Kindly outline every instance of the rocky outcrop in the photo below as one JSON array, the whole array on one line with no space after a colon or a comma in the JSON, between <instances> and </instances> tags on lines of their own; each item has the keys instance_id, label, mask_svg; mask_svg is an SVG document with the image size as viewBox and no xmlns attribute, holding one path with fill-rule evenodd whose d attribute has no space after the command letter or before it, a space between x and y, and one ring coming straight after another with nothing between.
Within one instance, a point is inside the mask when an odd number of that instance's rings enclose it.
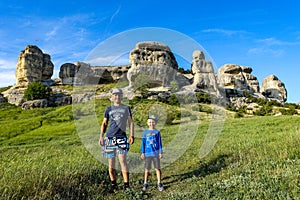
<instances>
[{"instance_id":1,"label":"rocky outcrop","mask_svg":"<svg viewBox=\"0 0 300 200\"><path fill-rule=\"evenodd\" d=\"M128 65L125 65L121 66L92 66L92 70L96 73L95 74L99 76L99 84L111 83L124 80L127 80L127 73L130 68L130 66Z\"/></svg>"},{"instance_id":2,"label":"rocky outcrop","mask_svg":"<svg viewBox=\"0 0 300 200\"><path fill-rule=\"evenodd\" d=\"M129 81L129 87L138 87L143 86L140 84L147 84L151 87L170 87L170 83L173 81L176 81L176 74L178 69L178 65L175 57L168 46L162 43L156 42L141 42L136 44L135 48L130 52L130 60L131 68L128 70L127 77ZM138 81L138 76L145 82Z\"/></svg>"},{"instance_id":3,"label":"rocky outcrop","mask_svg":"<svg viewBox=\"0 0 300 200\"><path fill-rule=\"evenodd\" d=\"M78 66L72 63L66 63L62 65L61 65L59 73L59 77L61 80L63 84L68 85L73 85L73 84L75 80L76 73L78 72Z\"/></svg>"},{"instance_id":4,"label":"rocky outcrop","mask_svg":"<svg viewBox=\"0 0 300 200\"><path fill-rule=\"evenodd\" d=\"M11 104L13 104L17 106L21 106L25 101L23 97L24 97L24 93L26 88L18 88L12 87L1 94L5 95L3 96L7 98L7 102Z\"/></svg>"},{"instance_id":5,"label":"rocky outcrop","mask_svg":"<svg viewBox=\"0 0 300 200\"><path fill-rule=\"evenodd\" d=\"M203 52L199 50L195 50L193 53L192 68L192 72L194 75L193 83L192 85L194 88L198 88L209 92L217 93L218 89L216 78L213 67L212 63L209 61L205 60L205 56Z\"/></svg>"},{"instance_id":6,"label":"rocky outcrop","mask_svg":"<svg viewBox=\"0 0 300 200\"><path fill-rule=\"evenodd\" d=\"M23 103L21 107L22 107L23 110L26 110L34 108L43 108L47 107L48 103L47 99L36 99L38 100L27 101Z\"/></svg>"},{"instance_id":7,"label":"rocky outcrop","mask_svg":"<svg viewBox=\"0 0 300 200\"><path fill-rule=\"evenodd\" d=\"M77 62L73 63L78 67L78 70L75 75L75 84L81 85L90 84L95 84L93 85L99 84L99 76L96 75L89 64L82 62Z\"/></svg>"},{"instance_id":8,"label":"rocky outcrop","mask_svg":"<svg viewBox=\"0 0 300 200\"><path fill-rule=\"evenodd\" d=\"M226 64L219 68L218 73L219 86L223 88L227 88L241 90L247 90L248 88L245 77L243 76L242 69L239 65L233 64Z\"/></svg>"},{"instance_id":9,"label":"rocky outcrop","mask_svg":"<svg viewBox=\"0 0 300 200\"><path fill-rule=\"evenodd\" d=\"M82 62L75 62L74 64L72 63L66 63L62 65L61 65L60 69L59 76L62 81L62 83L67 85L80 84L104 84L116 82L120 80L127 80L126 75L130 66L90 66L89 64Z\"/></svg>"},{"instance_id":10,"label":"rocky outcrop","mask_svg":"<svg viewBox=\"0 0 300 200\"><path fill-rule=\"evenodd\" d=\"M249 93L255 93L259 92L260 88L259 90L259 83L257 77L251 74L252 72L252 68L247 66L241 66L243 76L245 77L246 83L247 86L249 91L251 92Z\"/></svg>"},{"instance_id":11,"label":"rocky outcrop","mask_svg":"<svg viewBox=\"0 0 300 200\"><path fill-rule=\"evenodd\" d=\"M270 98L276 99L282 102L286 102L287 98L287 91L285 87L285 84L279 80L277 76L273 75L266 76L263 80L261 88L261 92L265 97Z\"/></svg>"},{"instance_id":12,"label":"rocky outcrop","mask_svg":"<svg viewBox=\"0 0 300 200\"><path fill-rule=\"evenodd\" d=\"M160 95L175 93L179 96L179 93L188 94L199 91L203 91L219 98L223 98L228 102L238 107L248 102L244 95L244 91L258 98L266 98L275 99L283 103L287 100L287 92L284 84L275 75L270 75L264 79L260 89L258 79L252 74L252 68L247 66L242 66L235 64L226 64L219 68L218 72L216 75L211 61L206 60L203 52L199 50L195 50L192 55L191 68L192 73L184 74L179 73L178 69L178 65L174 55L168 46L159 42L139 42L130 53L129 57L130 61L130 65L118 66L91 66L85 62L66 63L61 65L59 75L60 79L52 80L53 68L54 67L48 54L44 54L37 46L29 45L21 52L18 61L16 72L17 84L1 94L4 96L0 97L0 101L6 100L10 103L20 106L24 103L24 92L28 85L34 81L38 81L53 88L57 85L65 84L70 85L100 84L115 83L121 80L128 80L130 86L123 89L128 98L132 98L136 95L132 89L140 87L147 84L149 94L152 97L162 98ZM30 102L23 105L27 108L45 106L56 106L69 104L73 102L81 102L94 98L94 94L85 94L75 95L69 92L68 94L54 91L52 96L47 99L47 103ZM106 98L109 94L98 94ZM244 96L243 99L236 99L242 96Z\"/></svg>"},{"instance_id":13,"label":"rocky outcrop","mask_svg":"<svg viewBox=\"0 0 300 200\"><path fill-rule=\"evenodd\" d=\"M257 79L254 75L251 74L253 68L244 66L240 66L236 64L226 64L221 67L220 67L218 71L218 75L219 87L230 89L242 90L243 91L245 90L251 93L259 92L259 83Z\"/></svg>"},{"instance_id":14,"label":"rocky outcrop","mask_svg":"<svg viewBox=\"0 0 300 200\"><path fill-rule=\"evenodd\" d=\"M46 54L44 54L37 46L31 45L29 45L25 47L25 48L20 54L18 60L16 71L16 87L27 87L27 85L35 81L44 81L50 79L53 74L53 70L54 66L52 62L51 61L50 55Z\"/></svg>"}]
</instances>

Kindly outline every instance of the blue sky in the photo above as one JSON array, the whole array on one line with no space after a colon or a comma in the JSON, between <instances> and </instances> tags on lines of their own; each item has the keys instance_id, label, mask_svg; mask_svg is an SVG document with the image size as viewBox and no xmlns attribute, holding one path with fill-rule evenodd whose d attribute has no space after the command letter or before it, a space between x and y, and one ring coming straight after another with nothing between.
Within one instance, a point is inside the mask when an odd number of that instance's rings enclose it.
<instances>
[{"instance_id":1,"label":"blue sky","mask_svg":"<svg viewBox=\"0 0 300 200\"><path fill-rule=\"evenodd\" d=\"M34 0L30 1L8 0L0 0L0 87L11 85L15 83L15 72L17 60L20 52L29 44L38 46L45 53L49 54L55 66L55 72L52 78L58 77L58 72L62 64L69 62L84 61L90 52L100 43L124 31L146 27L158 27L173 30L188 36L198 42L209 54L215 64L215 71L224 64L231 63L252 67L252 74L258 78L260 86L264 77L274 73L286 86L288 93L288 102L300 102L300 92L298 92L300 69L299 65L300 61L300 1L295 0L275 1L254 0L250 1L223 1L219 0L201 1L162 1L156 0L146 1L126 0L122 1L118 0L110 1L89 0L83 1L75 0L71 1L63 0L58 1ZM189 64L182 66L188 68Z\"/></svg>"}]
</instances>

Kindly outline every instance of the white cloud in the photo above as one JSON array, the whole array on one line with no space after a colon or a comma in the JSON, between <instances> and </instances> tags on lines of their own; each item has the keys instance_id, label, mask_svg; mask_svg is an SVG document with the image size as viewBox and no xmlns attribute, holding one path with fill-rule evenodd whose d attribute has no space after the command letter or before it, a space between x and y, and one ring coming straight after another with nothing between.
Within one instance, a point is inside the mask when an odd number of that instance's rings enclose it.
<instances>
[{"instance_id":1,"label":"white cloud","mask_svg":"<svg viewBox=\"0 0 300 200\"><path fill-rule=\"evenodd\" d=\"M17 61L0 59L0 71L3 70L11 69L15 69L16 67Z\"/></svg>"},{"instance_id":2,"label":"white cloud","mask_svg":"<svg viewBox=\"0 0 300 200\"><path fill-rule=\"evenodd\" d=\"M93 58L95 59L84 61L86 62L93 66L104 66L121 65L125 65L129 64L129 60L128 55L124 56L113 56L101 57Z\"/></svg>"},{"instance_id":3,"label":"white cloud","mask_svg":"<svg viewBox=\"0 0 300 200\"><path fill-rule=\"evenodd\" d=\"M121 9L121 5L119 5L119 6L115 12L114 12L110 18L110 20L107 26L106 27L106 31L105 31L106 33L112 23L114 18L118 15Z\"/></svg>"},{"instance_id":4,"label":"white cloud","mask_svg":"<svg viewBox=\"0 0 300 200\"><path fill-rule=\"evenodd\" d=\"M202 30L202 32L209 33L217 33L222 34L228 36L237 35L235 34L247 33L244 31L236 30L232 30L220 29L214 28L216 29L208 29Z\"/></svg>"},{"instance_id":5,"label":"white cloud","mask_svg":"<svg viewBox=\"0 0 300 200\"><path fill-rule=\"evenodd\" d=\"M110 24L116 16L117 16L121 9L121 4L118 8L113 14L110 19Z\"/></svg>"},{"instance_id":6,"label":"white cloud","mask_svg":"<svg viewBox=\"0 0 300 200\"><path fill-rule=\"evenodd\" d=\"M56 26L57 27L53 27L52 30L46 33L46 38L45 39L46 41L52 39L54 36L55 38L55 36L57 33L58 27Z\"/></svg>"},{"instance_id":7,"label":"white cloud","mask_svg":"<svg viewBox=\"0 0 300 200\"><path fill-rule=\"evenodd\" d=\"M8 71L6 72L0 72L0 87L4 87L8 86L13 85L16 83L15 72L13 71Z\"/></svg>"},{"instance_id":8,"label":"white cloud","mask_svg":"<svg viewBox=\"0 0 300 200\"><path fill-rule=\"evenodd\" d=\"M261 43L268 46L278 45L279 46L283 46L298 45L300 44L300 42L290 42L279 40L273 37L269 37L271 38L268 38L256 40L256 42Z\"/></svg>"},{"instance_id":9,"label":"white cloud","mask_svg":"<svg viewBox=\"0 0 300 200\"><path fill-rule=\"evenodd\" d=\"M280 49L277 50L266 47L259 47L255 48L252 48L248 50L247 54L250 55L269 55L278 57L279 56L283 55L285 52L284 50Z\"/></svg>"},{"instance_id":10,"label":"white cloud","mask_svg":"<svg viewBox=\"0 0 300 200\"><path fill-rule=\"evenodd\" d=\"M283 47L282 48L289 46L298 45L300 44L300 42L291 42L287 41L279 40L273 37L268 37L270 38L259 39L255 40L256 43L260 45L260 46L253 48L249 49L247 53L249 55L267 55L276 56L274 57L282 56L285 52L285 50L283 49L274 49L279 47Z\"/></svg>"}]
</instances>

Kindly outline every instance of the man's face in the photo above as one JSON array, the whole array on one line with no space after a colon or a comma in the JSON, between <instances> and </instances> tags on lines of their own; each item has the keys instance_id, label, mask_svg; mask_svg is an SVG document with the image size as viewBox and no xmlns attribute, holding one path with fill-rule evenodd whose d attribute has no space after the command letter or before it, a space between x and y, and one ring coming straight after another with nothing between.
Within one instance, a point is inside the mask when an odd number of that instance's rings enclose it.
<instances>
[{"instance_id":1,"label":"man's face","mask_svg":"<svg viewBox=\"0 0 300 200\"><path fill-rule=\"evenodd\" d=\"M120 103L122 99L122 94L118 93L114 93L113 95L112 93L112 96L114 103Z\"/></svg>"}]
</instances>

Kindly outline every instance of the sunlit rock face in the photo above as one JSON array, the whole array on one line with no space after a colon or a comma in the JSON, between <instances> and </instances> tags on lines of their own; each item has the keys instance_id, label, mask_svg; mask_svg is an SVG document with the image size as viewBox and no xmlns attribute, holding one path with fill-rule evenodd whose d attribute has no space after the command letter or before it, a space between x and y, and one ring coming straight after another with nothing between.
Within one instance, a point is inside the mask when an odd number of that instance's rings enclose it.
<instances>
[{"instance_id":1,"label":"sunlit rock face","mask_svg":"<svg viewBox=\"0 0 300 200\"><path fill-rule=\"evenodd\" d=\"M168 46L162 43L158 42L138 42L135 47L130 53L130 60L131 68L128 70L127 77L129 81L129 87L135 87L139 84L141 84L138 77L142 77L145 81L151 87L169 87L171 82L176 80L176 74L178 69L178 65L175 57Z\"/></svg>"},{"instance_id":2,"label":"sunlit rock face","mask_svg":"<svg viewBox=\"0 0 300 200\"><path fill-rule=\"evenodd\" d=\"M40 82L41 81L45 81L49 79L50 79L53 74L54 65L51 61L50 55L46 54L43 53L37 46L31 45L27 45L24 50L20 53L18 60L16 71L16 86L19 87L26 87L31 83L36 81Z\"/></svg>"},{"instance_id":3,"label":"sunlit rock face","mask_svg":"<svg viewBox=\"0 0 300 200\"><path fill-rule=\"evenodd\" d=\"M192 68L192 72L194 76L192 87L204 90L215 93L219 90L218 89L216 78L216 75L215 75L213 66L211 61L206 60L203 52L199 50L195 50L193 53Z\"/></svg>"},{"instance_id":4,"label":"sunlit rock face","mask_svg":"<svg viewBox=\"0 0 300 200\"><path fill-rule=\"evenodd\" d=\"M253 75L251 74L252 70L252 68L250 67L242 66L235 64L226 64L219 68L218 73L218 78L220 87L225 88L227 88L239 90L245 90L251 92L259 92L259 84L257 78Z\"/></svg>"},{"instance_id":5,"label":"sunlit rock face","mask_svg":"<svg viewBox=\"0 0 300 200\"><path fill-rule=\"evenodd\" d=\"M261 92L265 97L269 98L273 98L278 100L282 102L285 102L287 99L287 91L285 87L285 84L279 80L277 76L273 75L266 76L263 80L261 88Z\"/></svg>"}]
</instances>

